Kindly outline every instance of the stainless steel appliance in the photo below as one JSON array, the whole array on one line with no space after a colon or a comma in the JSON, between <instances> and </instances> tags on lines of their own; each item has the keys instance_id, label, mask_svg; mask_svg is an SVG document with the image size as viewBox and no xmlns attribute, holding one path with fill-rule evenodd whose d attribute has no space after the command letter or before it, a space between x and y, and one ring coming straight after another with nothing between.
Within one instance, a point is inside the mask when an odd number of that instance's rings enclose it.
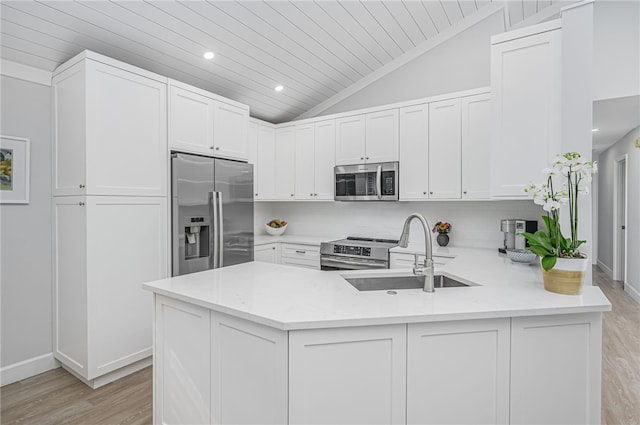
<instances>
[{"instance_id":1,"label":"stainless steel appliance","mask_svg":"<svg viewBox=\"0 0 640 425\"><path fill-rule=\"evenodd\" d=\"M500 223L500 229L504 234L503 247L499 248L499 252L505 253L507 249L523 249L528 245L525 238L519 234L523 232L535 233L537 231L538 225L537 221L533 220L515 219L502 219Z\"/></svg>"},{"instance_id":2,"label":"stainless steel appliance","mask_svg":"<svg viewBox=\"0 0 640 425\"><path fill-rule=\"evenodd\" d=\"M350 270L373 269L388 269L390 266L390 249L394 247L398 246L398 241L394 240L367 238L349 237L345 239L329 242L321 242L320 259L321 270Z\"/></svg>"},{"instance_id":3,"label":"stainless steel appliance","mask_svg":"<svg viewBox=\"0 0 640 425\"><path fill-rule=\"evenodd\" d=\"M254 237L253 208L253 165L244 163L181 153L171 153L172 185L172 275L176 276L230 265L253 261Z\"/></svg>"},{"instance_id":4,"label":"stainless steel appliance","mask_svg":"<svg viewBox=\"0 0 640 425\"><path fill-rule=\"evenodd\" d=\"M388 163L380 163L342 166L337 166L334 168L335 184L335 193L334 198L338 201L398 201L398 188L399 166L398 162L390 162Z\"/></svg>"}]
</instances>

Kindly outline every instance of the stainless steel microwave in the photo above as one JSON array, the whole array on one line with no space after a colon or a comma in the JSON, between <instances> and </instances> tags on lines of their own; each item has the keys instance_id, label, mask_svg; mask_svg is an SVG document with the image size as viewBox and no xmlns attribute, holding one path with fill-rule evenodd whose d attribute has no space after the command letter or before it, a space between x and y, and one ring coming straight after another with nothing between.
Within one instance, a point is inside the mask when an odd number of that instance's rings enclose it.
<instances>
[{"instance_id":1,"label":"stainless steel microwave","mask_svg":"<svg viewBox=\"0 0 640 425\"><path fill-rule=\"evenodd\" d=\"M335 201L398 201L398 178L399 162L390 162L388 163L380 163L338 166L334 167Z\"/></svg>"}]
</instances>

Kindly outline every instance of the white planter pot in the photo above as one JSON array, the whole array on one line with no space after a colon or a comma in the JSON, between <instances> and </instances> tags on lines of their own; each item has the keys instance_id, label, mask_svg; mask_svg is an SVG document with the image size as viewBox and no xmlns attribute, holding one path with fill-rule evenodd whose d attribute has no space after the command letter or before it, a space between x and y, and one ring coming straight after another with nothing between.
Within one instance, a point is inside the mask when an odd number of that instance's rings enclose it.
<instances>
[{"instance_id":1,"label":"white planter pot","mask_svg":"<svg viewBox=\"0 0 640 425\"><path fill-rule=\"evenodd\" d=\"M556 293L568 295L577 295L581 294L586 270L590 263L588 258L580 258L574 259L562 258L558 258L556 264L553 269L548 272L542 269L545 290Z\"/></svg>"}]
</instances>

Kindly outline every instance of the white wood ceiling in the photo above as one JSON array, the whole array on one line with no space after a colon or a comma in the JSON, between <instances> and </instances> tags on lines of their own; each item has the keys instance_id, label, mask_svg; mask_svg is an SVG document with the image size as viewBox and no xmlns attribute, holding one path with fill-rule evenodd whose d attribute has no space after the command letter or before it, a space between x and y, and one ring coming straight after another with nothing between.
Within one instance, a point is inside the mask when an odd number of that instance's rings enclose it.
<instances>
[{"instance_id":1,"label":"white wood ceiling","mask_svg":"<svg viewBox=\"0 0 640 425\"><path fill-rule=\"evenodd\" d=\"M0 8L0 58L50 71L86 48L250 105L252 116L276 123L290 120L332 96L489 4L492 0L297 1L30 1L2 1ZM552 0L517 0L506 2L506 26L510 27L552 5ZM210 49L217 55L211 62L203 59L202 54ZM280 83L286 88L277 94L273 88Z\"/></svg>"}]
</instances>

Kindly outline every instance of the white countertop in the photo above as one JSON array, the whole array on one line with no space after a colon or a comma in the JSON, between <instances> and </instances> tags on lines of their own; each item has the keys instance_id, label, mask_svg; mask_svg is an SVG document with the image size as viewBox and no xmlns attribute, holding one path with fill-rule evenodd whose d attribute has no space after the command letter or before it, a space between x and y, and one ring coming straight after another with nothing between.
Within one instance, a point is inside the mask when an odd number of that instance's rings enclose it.
<instances>
[{"instance_id":1,"label":"white countertop","mask_svg":"<svg viewBox=\"0 0 640 425\"><path fill-rule=\"evenodd\" d=\"M383 291L358 291L339 275L347 273L362 274L362 271L345 272L312 270L268 263L254 262L146 283L142 287L159 294L284 330L441 321L577 313L611 310L611 304L598 287L586 286L580 296L559 295L544 290L539 266L512 263L505 255L486 249L445 248L436 250L440 256L447 252L455 258L436 271L463 282L479 286L456 288L437 288L435 293L426 293L419 289L397 290L397 295L390 295ZM391 269L366 273L387 274L411 273L409 269Z\"/></svg>"}]
</instances>

